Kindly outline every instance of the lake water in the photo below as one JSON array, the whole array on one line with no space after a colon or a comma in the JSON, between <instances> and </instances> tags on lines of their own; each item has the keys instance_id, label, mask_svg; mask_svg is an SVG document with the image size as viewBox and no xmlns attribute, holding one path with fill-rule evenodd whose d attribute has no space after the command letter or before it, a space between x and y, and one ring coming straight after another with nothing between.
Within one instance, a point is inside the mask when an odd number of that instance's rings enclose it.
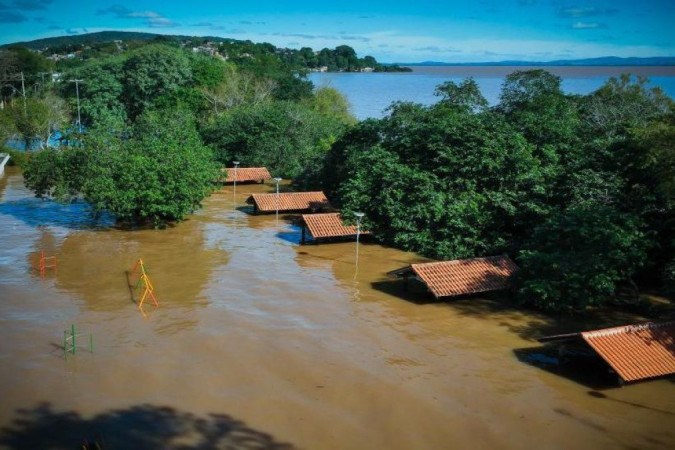
<instances>
[{"instance_id":1,"label":"lake water","mask_svg":"<svg viewBox=\"0 0 675 450\"><path fill-rule=\"evenodd\" d=\"M433 95L436 86L446 81L460 82L468 77L474 77L487 100L493 105L497 103L504 77L516 70L532 69L528 67L481 67L475 66L445 67L413 67L412 73L311 73L308 78L317 86L331 86L342 92L350 102L353 114L359 119L383 117L386 109L393 101L409 101L429 105L439 100ZM605 83L609 77L627 73L649 77L650 86L660 86L671 98L675 98L675 67L542 67L561 77L563 90L568 93L587 94L597 89Z\"/></svg>"},{"instance_id":2,"label":"lake water","mask_svg":"<svg viewBox=\"0 0 675 450\"><path fill-rule=\"evenodd\" d=\"M0 252L0 449L74 449L95 439L107 449L402 449L675 449L675 382L665 379L618 388L594 378L593 371L562 372L535 337L598 327L580 315L561 320L512 308L498 298L437 302L424 295L405 291L401 282L389 279L387 272L424 259L416 255L373 244L362 244L357 262L354 242L299 246L300 230L284 217L250 215L243 204L249 193L274 191L273 184L226 187L205 200L203 208L185 221L167 229L127 231L112 228L109 219L92 223L81 203L68 207L37 199L24 187L21 173L11 166L0 180L0 228L4 233ZM135 305L138 295L126 273L138 258L144 258L160 307ZM80 328L83 349L64 359L62 332L74 323ZM58 267L41 275L36 269L40 252L57 257ZM630 323L645 318L619 314L601 318L604 325ZM89 333L93 335L94 353L87 348Z\"/></svg>"}]
</instances>

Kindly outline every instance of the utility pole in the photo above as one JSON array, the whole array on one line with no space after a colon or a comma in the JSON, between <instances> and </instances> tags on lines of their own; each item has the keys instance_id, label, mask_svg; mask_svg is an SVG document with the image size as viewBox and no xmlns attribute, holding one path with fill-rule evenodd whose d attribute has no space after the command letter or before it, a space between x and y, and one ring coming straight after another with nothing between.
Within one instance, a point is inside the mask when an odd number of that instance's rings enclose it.
<instances>
[{"instance_id":1,"label":"utility pole","mask_svg":"<svg viewBox=\"0 0 675 450\"><path fill-rule=\"evenodd\" d=\"M24 74L22 70L21 74L22 94L23 98L24 114L27 114L26 103L26 98L25 85Z\"/></svg>"},{"instance_id":2,"label":"utility pole","mask_svg":"<svg viewBox=\"0 0 675 450\"><path fill-rule=\"evenodd\" d=\"M68 81L71 82L75 82L76 86L77 105L78 117L77 123L78 123L79 132L82 133L81 121L80 110L79 89L79 83L84 81L80 79L72 79Z\"/></svg>"}]
</instances>

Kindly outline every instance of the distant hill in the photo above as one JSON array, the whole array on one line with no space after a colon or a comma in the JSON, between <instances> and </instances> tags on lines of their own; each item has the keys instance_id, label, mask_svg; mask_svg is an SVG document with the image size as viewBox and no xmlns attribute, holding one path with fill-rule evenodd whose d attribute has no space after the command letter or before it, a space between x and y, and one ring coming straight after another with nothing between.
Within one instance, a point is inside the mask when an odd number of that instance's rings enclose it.
<instances>
[{"instance_id":1,"label":"distant hill","mask_svg":"<svg viewBox=\"0 0 675 450\"><path fill-rule=\"evenodd\" d=\"M163 36L159 34L139 32L105 31L78 35L72 35L55 37L39 39L31 41L11 43L2 45L1 47L22 46L34 50L38 50L50 47L58 47L76 45L89 45L98 43L111 42L116 40L127 41L143 41L150 40Z\"/></svg>"},{"instance_id":2,"label":"distant hill","mask_svg":"<svg viewBox=\"0 0 675 450\"><path fill-rule=\"evenodd\" d=\"M395 63L402 66L675 66L675 57L646 57L642 58L636 57L624 58L611 56L609 57L603 57L586 59L566 60L559 60L544 62L520 61L478 62L468 63L455 63L428 61L417 63Z\"/></svg>"},{"instance_id":3,"label":"distant hill","mask_svg":"<svg viewBox=\"0 0 675 450\"><path fill-rule=\"evenodd\" d=\"M191 46L196 51L203 51L212 54L217 50L223 51L226 56L246 65L251 63L250 58L261 55L274 55L290 66L300 70L337 72L408 72L412 69L392 64L380 64L372 56L358 57L354 49L346 45L341 45L332 50L325 48L315 52L310 48L294 49L280 48L268 43L259 43L214 36L198 36L168 35L140 32L112 31L99 32L39 39L31 41L10 43L0 47L21 47L47 54L68 54L77 52L80 59L87 59L109 53L113 41L120 41L129 45L157 41ZM114 52L122 49L113 47Z\"/></svg>"}]
</instances>

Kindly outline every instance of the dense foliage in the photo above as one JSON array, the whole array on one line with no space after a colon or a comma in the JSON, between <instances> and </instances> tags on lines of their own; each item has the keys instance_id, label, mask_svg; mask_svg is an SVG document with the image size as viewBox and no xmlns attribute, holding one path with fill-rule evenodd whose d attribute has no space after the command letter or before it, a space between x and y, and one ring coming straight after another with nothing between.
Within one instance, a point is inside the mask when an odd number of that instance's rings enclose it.
<instances>
[{"instance_id":1,"label":"dense foliage","mask_svg":"<svg viewBox=\"0 0 675 450\"><path fill-rule=\"evenodd\" d=\"M182 219L196 209L204 197L210 193L218 172L210 149L203 145L192 117L182 111L146 111L123 136L102 130L96 130L84 137L83 145L59 150L50 149L36 154L28 163L24 173L26 185L39 196L56 198L64 200L79 194L90 204L94 213L105 211L113 213L119 220L135 224L161 226L169 222Z\"/></svg>"},{"instance_id":2,"label":"dense foliage","mask_svg":"<svg viewBox=\"0 0 675 450\"><path fill-rule=\"evenodd\" d=\"M550 310L577 309L615 301L618 292L635 291L635 280L654 285L672 286L675 249L673 226L674 135L672 102L659 91L646 89L644 81L625 77L610 80L603 88L585 97L564 95L559 78L543 70L516 72L505 78L500 103L490 109L472 79L459 84L447 82L437 88L441 101L430 107L405 103L393 104L386 118L361 122L337 141L321 162L307 168L297 183L306 188L323 188L344 211L364 211L368 225L381 241L443 260L506 253L515 258L522 268L518 278L517 301Z\"/></svg>"},{"instance_id":3,"label":"dense foliage","mask_svg":"<svg viewBox=\"0 0 675 450\"><path fill-rule=\"evenodd\" d=\"M231 109L215 118L205 126L203 133L205 142L215 149L216 159L222 164L231 166L232 161L245 161L247 165L267 167L276 177L293 178L300 174L310 163L323 156L334 142L353 119L349 116L346 102L342 98L329 108L324 98L336 94L322 90L317 97L302 103L283 101L246 104Z\"/></svg>"},{"instance_id":4,"label":"dense foliage","mask_svg":"<svg viewBox=\"0 0 675 450\"><path fill-rule=\"evenodd\" d=\"M281 176L292 177L300 173L309 162L321 158L331 145L354 120L343 97L335 90L325 88L313 93L311 84L297 75L278 57L245 58L239 63L225 61L221 58L154 41L121 53L103 56L68 66L61 81L38 87L26 97L15 90L0 115L0 138L20 137L29 149L41 148L25 163L25 184L39 196L65 201L81 195L89 204L94 214L104 211L114 214L121 223L162 226L169 222L180 220L193 211L211 190L219 175L217 168L236 158L244 165L263 165ZM67 118L81 116L83 127L75 126ZM65 136L61 145L52 138L58 130Z\"/></svg>"}]
</instances>

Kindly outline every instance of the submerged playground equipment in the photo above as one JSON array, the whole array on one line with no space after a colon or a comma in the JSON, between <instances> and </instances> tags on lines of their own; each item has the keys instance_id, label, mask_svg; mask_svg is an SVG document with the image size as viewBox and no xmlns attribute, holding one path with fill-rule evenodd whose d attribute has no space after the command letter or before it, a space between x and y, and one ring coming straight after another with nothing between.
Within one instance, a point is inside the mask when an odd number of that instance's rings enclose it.
<instances>
[{"instance_id":1,"label":"submerged playground equipment","mask_svg":"<svg viewBox=\"0 0 675 450\"><path fill-rule=\"evenodd\" d=\"M52 269L55 273L57 270L57 260L56 256L45 256L44 251L40 251L40 258L38 264L38 270L42 279L45 276L47 269Z\"/></svg>"},{"instance_id":2,"label":"submerged playground equipment","mask_svg":"<svg viewBox=\"0 0 675 450\"><path fill-rule=\"evenodd\" d=\"M71 327L63 332L63 344L64 356L67 358L69 354L75 355L78 348L81 349L86 347L76 345L78 341L79 343L81 337L87 336L87 333L77 333L74 323ZM90 353L93 353L93 336L91 332L88 335L88 349Z\"/></svg>"},{"instance_id":3,"label":"submerged playground equipment","mask_svg":"<svg viewBox=\"0 0 675 450\"><path fill-rule=\"evenodd\" d=\"M151 299L155 307L160 306L154 294L154 288L151 282L146 269L142 260L140 257L129 272L128 272L130 287L132 286L131 281L135 276L139 276L132 290L137 291L141 288L143 291L138 302L137 303L139 308L142 308L144 302L147 298Z\"/></svg>"}]
</instances>

